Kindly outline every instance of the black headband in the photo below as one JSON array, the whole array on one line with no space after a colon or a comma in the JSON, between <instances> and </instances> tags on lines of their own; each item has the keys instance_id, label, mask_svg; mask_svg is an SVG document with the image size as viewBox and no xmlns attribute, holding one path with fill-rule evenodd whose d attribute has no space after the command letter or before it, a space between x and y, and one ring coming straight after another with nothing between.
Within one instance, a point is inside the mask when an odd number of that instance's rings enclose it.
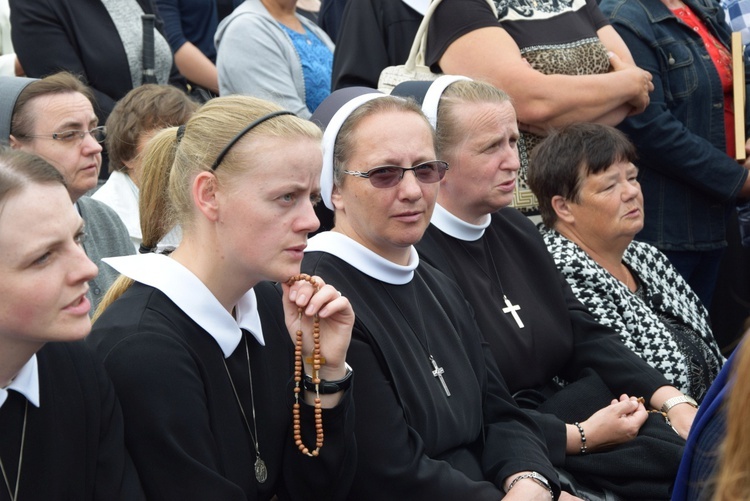
<instances>
[{"instance_id":1,"label":"black headband","mask_svg":"<svg viewBox=\"0 0 750 501\"><path fill-rule=\"evenodd\" d=\"M221 151L212 165L210 170L215 171L221 163L228 152L242 137L255 127L267 120L278 116L287 115L291 115L296 116L293 112L280 110L275 112L270 113L257 119L251 123L242 130L232 139L229 142Z\"/></svg>"}]
</instances>

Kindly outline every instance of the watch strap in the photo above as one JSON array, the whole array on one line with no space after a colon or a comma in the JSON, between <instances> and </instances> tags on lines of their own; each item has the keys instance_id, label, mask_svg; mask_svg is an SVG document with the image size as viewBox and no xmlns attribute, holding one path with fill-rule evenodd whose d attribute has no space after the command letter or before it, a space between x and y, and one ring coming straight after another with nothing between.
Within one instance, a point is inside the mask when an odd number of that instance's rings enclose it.
<instances>
[{"instance_id":1,"label":"watch strap","mask_svg":"<svg viewBox=\"0 0 750 501\"><path fill-rule=\"evenodd\" d=\"M525 479L529 479L533 481L544 488L548 491L552 499L554 499L554 492L550 485L549 481L544 476L539 473L535 471L530 472L519 475L512 480L508 486L506 493L507 493L521 480Z\"/></svg>"},{"instance_id":2,"label":"watch strap","mask_svg":"<svg viewBox=\"0 0 750 501\"><path fill-rule=\"evenodd\" d=\"M332 394L347 390L351 385L353 370L347 365L345 376L338 380L329 381L321 379L318 390L319 394ZM305 374L302 382L303 386L306 391L315 392L316 390L315 385L310 375Z\"/></svg>"},{"instance_id":3,"label":"watch strap","mask_svg":"<svg viewBox=\"0 0 750 501\"><path fill-rule=\"evenodd\" d=\"M665 401L661 408L661 412L667 413L675 406L684 403L688 404L695 408L698 408L698 404L692 397L685 395L681 395L679 396L673 397Z\"/></svg>"}]
</instances>

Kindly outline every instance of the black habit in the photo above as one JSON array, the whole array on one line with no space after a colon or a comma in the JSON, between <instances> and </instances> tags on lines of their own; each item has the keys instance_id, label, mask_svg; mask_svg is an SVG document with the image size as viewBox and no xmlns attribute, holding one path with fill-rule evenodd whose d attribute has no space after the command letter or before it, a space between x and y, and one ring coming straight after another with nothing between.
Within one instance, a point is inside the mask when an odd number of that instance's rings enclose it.
<instances>
[{"instance_id":1,"label":"black habit","mask_svg":"<svg viewBox=\"0 0 750 501\"><path fill-rule=\"evenodd\" d=\"M90 338L113 381L122 404L126 425L126 441L149 499L182 501L193 500L268 500L277 494L279 499L310 500L343 499L349 487L355 466L352 399L346 393L338 406L323 412L325 442L317 459L304 456L294 443L292 434L293 346L284 322L280 291L266 282L254 287L266 346L243 329L243 339L223 365L224 353L215 339L162 292L155 288L137 282L97 320ZM256 422L260 455L267 465L268 479L262 484L254 476L255 450L227 374L227 369L237 389L251 429ZM302 404L303 442L309 445L316 443L312 407ZM253 415L245 342L249 345L255 419Z\"/></svg>"},{"instance_id":2,"label":"black habit","mask_svg":"<svg viewBox=\"0 0 750 501\"><path fill-rule=\"evenodd\" d=\"M423 259L447 274L458 283L475 312L477 322L512 393L520 396L527 390L540 390L547 395L558 386L552 380L557 376L569 382L578 380L585 369L594 369L616 397L623 393L649 399L658 388L669 384L663 376L625 346L615 331L601 325L577 299L565 279L557 269L538 230L528 218L514 208L505 208L493 214L481 238L473 240L455 238L435 226L437 219L450 221L451 215L438 205L431 224L417 247ZM566 440L565 422L553 415L530 412L544 432L552 461L557 465L564 465ZM524 328L519 327L514 315L518 317Z\"/></svg>"},{"instance_id":3,"label":"black habit","mask_svg":"<svg viewBox=\"0 0 750 501\"><path fill-rule=\"evenodd\" d=\"M419 264L410 280L400 284L388 283L364 273L340 258L324 251L306 253L302 267L303 272L320 276L349 299L354 309L356 320L347 359L358 373L354 394L357 410L356 428L358 456L358 466L350 500L407 499L411 501L470 499L474 501L501 499L503 479L524 469L541 472L557 490L557 479L538 429L514 403L480 335L470 309L457 286L444 275L425 263ZM316 251L316 239L332 234L346 240L343 235L327 232L310 239L308 251ZM448 397L442 379L450 392Z\"/></svg>"},{"instance_id":4,"label":"black habit","mask_svg":"<svg viewBox=\"0 0 750 501\"><path fill-rule=\"evenodd\" d=\"M123 419L112 385L104 371L83 342L69 343L47 343L37 354L39 381L39 407L27 402L26 398L12 389L8 391L8 398L0 409L0 453L12 490L15 490L25 408L28 404L28 411L18 496L20 500L50 500L103 501L144 499L135 470L125 449ZM11 499L4 483L0 485L0 501Z\"/></svg>"}]
</instances>

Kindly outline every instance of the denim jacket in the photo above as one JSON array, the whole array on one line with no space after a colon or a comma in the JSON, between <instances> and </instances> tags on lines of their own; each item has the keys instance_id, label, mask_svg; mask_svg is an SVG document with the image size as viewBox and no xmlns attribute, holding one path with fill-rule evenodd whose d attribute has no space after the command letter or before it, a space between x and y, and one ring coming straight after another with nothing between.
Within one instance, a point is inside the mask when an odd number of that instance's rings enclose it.
<instances>
[{"instance_id":1,"label":"denim jacket","mask_svg":"<svg viewBox=\"0 0 750 501\"><path fill-rule=\"evenodd\" d=\"M724 247L727 217L748 174L745 169L725 153L726 143L724 126L723 93L719 76L700 36L680 20L659 0L602 0L600 7L629 48L637 65L652 74L655 89L650 96L651 101L645 112L628 118L618 126L637 145L639 177L644 196L645 226L636 238L664 250L703 251ZM710 0L684 0L705 23L717 38L730 47L730 33L719 4Z\"/></svg>"}]
</instances>

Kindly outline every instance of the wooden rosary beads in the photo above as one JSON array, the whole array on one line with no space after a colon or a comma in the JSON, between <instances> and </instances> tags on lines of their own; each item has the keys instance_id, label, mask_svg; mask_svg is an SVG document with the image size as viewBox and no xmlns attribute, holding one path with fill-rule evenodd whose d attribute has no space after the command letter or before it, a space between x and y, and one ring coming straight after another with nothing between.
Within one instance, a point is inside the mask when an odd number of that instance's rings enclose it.
<instances>
[{"instance_id":1,"label":"wooden rosary beads","mask_svg":"<svg viewBox=\"0 0 750 501\"><path fill-rule=\"evenodd\" d=\"M298 308L299 322L295 341L294 392L295 402L293 406L293 426L295 442L301 452L309 456L318 456L323 443L324 437L322 418L322 406L320 396L320 384L319 371L324 361L321 357L320 344L320 322L319 317L316 313L313 318L313 349L311 361L313 369L312 380L316 390L316 396L314 400L314 409L316 433L316 449L311 452L304 444L302 440L299 396L302 390L301 385L303 375L302 342L303 333L301 329L301 323L303 312L303 308ZM313 286L315 294L321 287L313 278L306 274L300 274L290 278L286 283L291 286L298 281L307 281Z\"/></svg>"}]
</instances>

